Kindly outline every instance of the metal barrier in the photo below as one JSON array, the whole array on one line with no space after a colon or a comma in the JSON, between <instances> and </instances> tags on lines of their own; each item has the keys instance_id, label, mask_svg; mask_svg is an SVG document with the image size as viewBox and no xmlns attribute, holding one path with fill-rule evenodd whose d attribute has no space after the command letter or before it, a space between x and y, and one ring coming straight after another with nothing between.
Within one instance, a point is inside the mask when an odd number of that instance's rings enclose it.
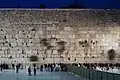
<instances>
[{"instance_id":1,"label":"metal barrier","mask_svg":"<svg viewBox=\"0 0 120 80\"><path fill-rule=\"evenodd\" d=\"M76 74L82 77L83 78L85 78L89 80L120 80L120 74L111 73L99 71L86 68L79 67L70 65L68 65L68 71Z\"/></svg>"}]
</instances>

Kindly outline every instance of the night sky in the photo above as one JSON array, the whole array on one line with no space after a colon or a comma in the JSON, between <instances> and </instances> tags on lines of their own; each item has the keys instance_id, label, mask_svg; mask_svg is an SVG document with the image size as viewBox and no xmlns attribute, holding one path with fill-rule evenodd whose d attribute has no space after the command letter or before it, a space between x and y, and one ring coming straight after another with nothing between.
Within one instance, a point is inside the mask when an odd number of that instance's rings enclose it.
<instances>
[{"instance_id":1,"label":"night sky","mask_svg":"<svg viewBox=\"0 0 120 80\"><path fill-rule=\"evenodd\" d=\"M40 6L40 4L46 4L44 5L48 8L53 8L66 7L74 3L74 0L0 0L0 7L3 8L15 8L19 7L24 8L39 8ZM81 6L83 6L87 8L120 8L120 0L76 0L76 3Z\"/></svg>"}]
</instances>

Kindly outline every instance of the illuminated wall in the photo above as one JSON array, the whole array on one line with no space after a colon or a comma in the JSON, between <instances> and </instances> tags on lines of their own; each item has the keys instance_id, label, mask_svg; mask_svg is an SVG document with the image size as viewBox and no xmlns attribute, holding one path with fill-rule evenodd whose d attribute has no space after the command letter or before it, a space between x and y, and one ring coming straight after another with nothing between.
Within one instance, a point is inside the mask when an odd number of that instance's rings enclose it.
<instances>
[{"instance_id":1,"label":"illuminated wall","mask_svg":"<svg viewBox=\"0 0 120 80\"><path fill-rule=\"evenodd\" d=\"M37 55L39 58L39 63L56 63L60 62L67 63L74 63L72 62L79 63L96 63L103 62L101 63L108 62L119 62L119 58L120 56L119 51L120 41L120 27L119 23L120 21L119 10L53 10L55 9L47 10L17 10L13 9L15 10L0 10L0 62L3 63L29 63L29 57L32 55ZM111 50L109 49L114 49L116 54L115 59L111 61L109 60L108 59L108 50Z\"/></svg>"}]
</instances>

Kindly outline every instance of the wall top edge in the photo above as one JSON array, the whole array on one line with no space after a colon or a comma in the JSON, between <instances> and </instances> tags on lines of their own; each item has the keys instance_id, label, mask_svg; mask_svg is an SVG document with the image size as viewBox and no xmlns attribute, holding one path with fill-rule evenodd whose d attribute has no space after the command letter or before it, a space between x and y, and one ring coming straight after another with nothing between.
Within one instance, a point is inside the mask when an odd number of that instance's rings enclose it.
<instances>
[{"instance_id":1,"label":"wall top edge","mask_svg":"<svg viewBox=\"0 0 120 80\"><path fill-rule=\"evenodd\" d=\"M80 11L85 10L94 10L92 11L97 10L120 10L120 9L57 9L59 8L51 9L38 9L34 8L36 9L26 8L0 8L0 10L41 10L39 11L44 10L62 10L60 11L65 10L63 11L71 10L75 10L73 11L80 10L78 11L82 10Z\"/></svg>"}]
</instances>

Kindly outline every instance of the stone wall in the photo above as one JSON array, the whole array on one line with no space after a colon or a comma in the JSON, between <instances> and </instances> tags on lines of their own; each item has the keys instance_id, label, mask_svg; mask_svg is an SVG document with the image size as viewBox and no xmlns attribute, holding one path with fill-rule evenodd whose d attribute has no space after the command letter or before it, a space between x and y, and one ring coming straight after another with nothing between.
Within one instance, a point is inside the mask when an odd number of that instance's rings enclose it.
<instances>
[{"instance_id":1,"label":"stone wall","mask_svg":"<svg viewBox=\"0 0 120 80\"><path fill-rule=\"evenodd\" d=\"M101 63L108 62L119 62L120 52L120 24L119 26L120 18L120 10L66 10L51 9L49 10L32 10L28 9L24 10L20 9L21 10L13 9L2 9L4 10L0 10L0 62L3 63L29 63L29 57L33 55L37 55L39 58L39 63L56 63L60 62L67 63L74 63L72 62L79 63L96 63L103 62ZM107 57L107 53L109 49L114 49L116 55L114 60L110 61Z\"/></svg>"}]
</instances>

